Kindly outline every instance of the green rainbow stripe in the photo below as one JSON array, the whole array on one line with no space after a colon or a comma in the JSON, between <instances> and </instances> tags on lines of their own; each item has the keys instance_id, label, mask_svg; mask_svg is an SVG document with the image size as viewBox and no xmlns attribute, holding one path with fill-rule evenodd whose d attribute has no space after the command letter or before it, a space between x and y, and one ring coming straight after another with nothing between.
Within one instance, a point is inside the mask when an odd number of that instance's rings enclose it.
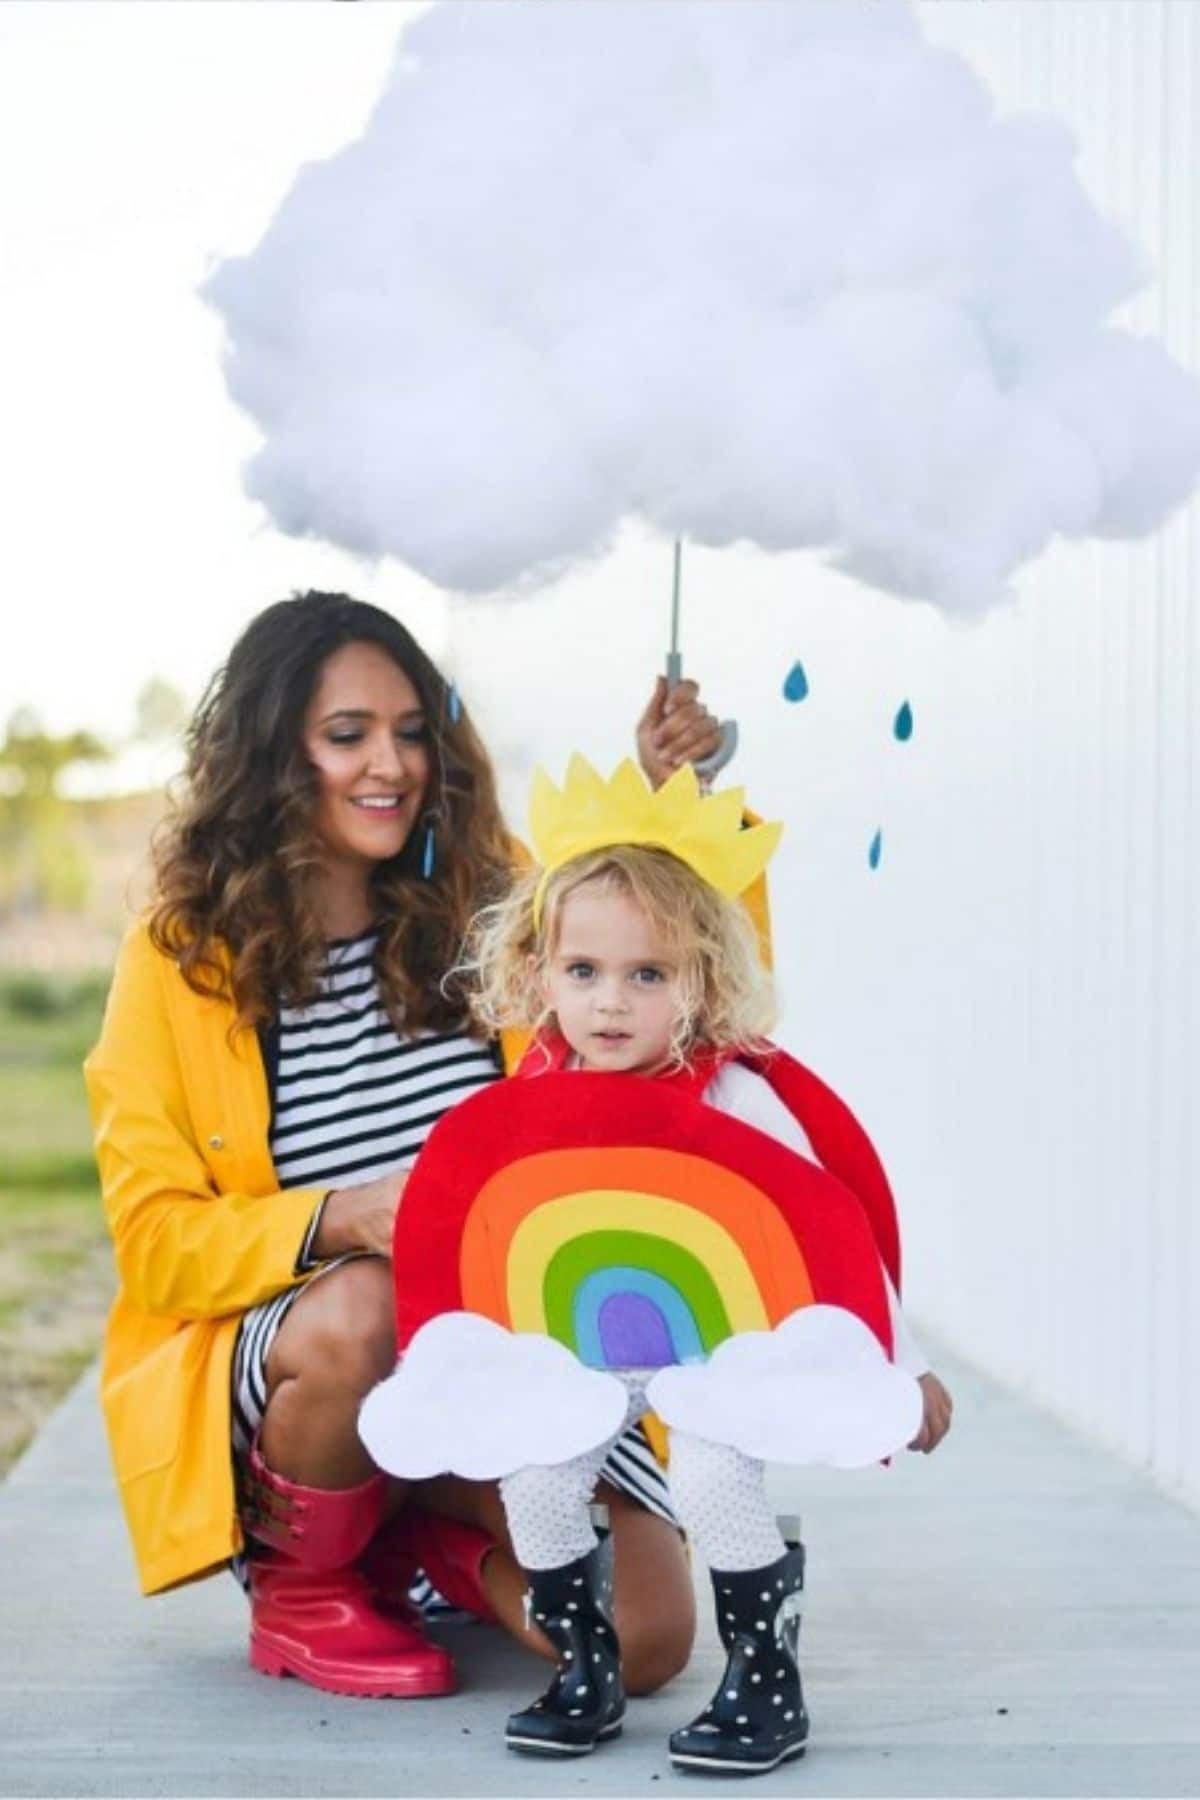
<instances>
[{"instance_id":1,"label":"green rainbow stripe","mask_svg":"<svg viewBox=\"0 0 1200 1800\"><path fill-rule=\"evenodd\" d=\"M602 1230L585 1233L564 1243L550 1259L542 1281L547 1333L581 1355L581 1347L576 1341L574 1308L577 1292L587 1278L607 1268L624 1265L658 1275L677 1291L690 1311L706 1355L731 1334L730 1320L713 1278L694 1254L661 1237L628 1230Z\"/></svg>"}]
</instances>

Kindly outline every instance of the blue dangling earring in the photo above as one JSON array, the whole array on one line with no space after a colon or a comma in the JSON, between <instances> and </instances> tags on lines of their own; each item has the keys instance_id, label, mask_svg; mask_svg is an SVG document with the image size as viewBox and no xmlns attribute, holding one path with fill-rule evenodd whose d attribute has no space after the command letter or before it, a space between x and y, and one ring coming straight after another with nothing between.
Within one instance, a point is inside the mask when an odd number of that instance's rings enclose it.
<instances>
[{"instance_id":1,"label":"blue dangling earring","mask_svg":"<svg viewBox=\"0 0 1200 1800\"><path fill-rule=\"evenodd\" d=\"M451 682L448 690L447 701L447 714L450 724L455 724L459 721L462 711L462 702L456 684Z\"/></svg>"},{"instance_id":2,"label":"blue dangling earring","mask_svg":"<svg viewBox=\"0 0 1200 1800\"><path fill-rule=\"evenodd\" d=\"M422 877L426 880L431 879L434 870L436 849L435 840L435 823L431 814L426 820L424 841L422 850L421 865Z\"/></svg>"}]
</instances>

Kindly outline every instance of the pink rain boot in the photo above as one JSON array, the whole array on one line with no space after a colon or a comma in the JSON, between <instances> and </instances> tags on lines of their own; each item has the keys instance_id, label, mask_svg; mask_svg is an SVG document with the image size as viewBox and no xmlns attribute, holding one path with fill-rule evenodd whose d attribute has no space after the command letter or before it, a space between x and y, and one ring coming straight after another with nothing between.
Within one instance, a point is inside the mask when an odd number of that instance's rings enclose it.
<instances>
[{"instance_id":1,"label":"pink rain boot","mask_svg":"<svg viewBox=\"0 0 1200 1800\"><path fill-rule=\"evenodd\" d=\"M251 1608L250 1663L258 1671L273 1676L291 1675L322 1690L346 1695L411 1697L450 1694L457 1687L453 1663L447 1653L426 1638L414 1618L387 1617L373 1605L367 1580L353 1566L379 1527L388 1484L381 1473L351 1489L317 1489L290 1482L268 1468L255 1445L251 1450L242 1489L242 1516L247 1533L266 1549L249 1561Z\"/></svg>"},{"instance_id":2,"label":"pink rain boot","mask_svg":"<svg viewBox=\"0 0 1200 1800\"><path fill-rule=\"evenodd\" d=\"M498 1543L487 1531L427 1511L410 1503L374 1537L356 1564L375 1591L377 1604L391 1616L395 1610L405 1617L408 1589L418 1568L423 1569L433 1586L451 1605L489 1623L497 1620L482 1581L483 1563Z\"/></svg>"}]
</instances>

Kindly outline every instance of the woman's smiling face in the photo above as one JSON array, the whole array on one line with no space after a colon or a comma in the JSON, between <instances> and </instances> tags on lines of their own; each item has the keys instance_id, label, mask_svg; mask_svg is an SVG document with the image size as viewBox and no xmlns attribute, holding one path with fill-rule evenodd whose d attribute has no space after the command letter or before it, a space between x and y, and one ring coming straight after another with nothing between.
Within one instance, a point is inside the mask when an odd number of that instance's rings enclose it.
<instances>
[{"instance_id":1,"label":"woman's smiling face","mask_svg":"<svg viewBox=\"0 0 1200 1800\"><path fill-rule=\"evenodd\" d=\"M330 655L322 667L304 725L305 750L319 781L315 820L316 830L331 860L371 865L395 857L405 844L422 809L430 772L429 733L420 698L411 680L385 650L371 642L351 642Z\"/></svg>"}]
</instances>

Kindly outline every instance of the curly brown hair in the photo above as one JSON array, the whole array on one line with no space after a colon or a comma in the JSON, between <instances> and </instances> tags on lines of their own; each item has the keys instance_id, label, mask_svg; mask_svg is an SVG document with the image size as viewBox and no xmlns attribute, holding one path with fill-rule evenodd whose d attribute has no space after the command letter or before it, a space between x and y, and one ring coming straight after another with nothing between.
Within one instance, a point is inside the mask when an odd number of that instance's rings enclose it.
<instances>
[{"instance_id":1,"label":"curly brown hair","mask_svg":"<svg viewBox=\"0 0 1200 1800\"><path fill-rule=\"evenodd\" d=\"M493 902L511 880L514 851L501 817L491 763L469 718L436 667L407 630L386 612L342 594L308 591L268 607L250 623L210 683L189 726L183 785L155 842L157 894L150 917L151 940L174 961L195 992L232 999L240 1025L271 1021L281 1005L303 1006L314 999L329 950L313 899L323 853L313 825L319 783L304 748L304 720L322 667L331 654L350 643L376 644L390 655L418 693L429 733L430 776L422 819L398 855L374 866L369 887L380 929L375 963L383 1000L397 1030L460 1030L470 1019L465 992L452 971L470 918L480 906ZM428 877L421 866L427 830L434 831L435 855Z\"/></svg>"}]
</instances>

